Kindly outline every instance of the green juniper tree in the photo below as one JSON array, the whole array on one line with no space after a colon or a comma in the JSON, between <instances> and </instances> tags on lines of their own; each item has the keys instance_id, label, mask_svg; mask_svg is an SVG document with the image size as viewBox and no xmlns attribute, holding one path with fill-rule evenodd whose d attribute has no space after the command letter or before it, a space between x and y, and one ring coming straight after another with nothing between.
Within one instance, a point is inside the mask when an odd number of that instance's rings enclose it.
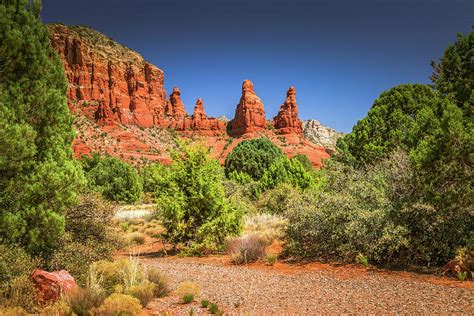
<instances>
[{"instance_id":1,"label":"green juniper tree","mask_svg":"<svg viewBox=\"0 0 474 316\"><path fill-rule=\"evenodd\" d=\"M67 82L60 60L51 47L47 30L40 18L41 2L22 0L13 1L1 0L0 5L0 242L20 245L29 253L47 255L54 247L64 228L63 210L75 200L77 185L82 184L82 173L76 162L72 160L71 142L74 136L71 117L66 101Z\"/></svg>"}]
</instances>

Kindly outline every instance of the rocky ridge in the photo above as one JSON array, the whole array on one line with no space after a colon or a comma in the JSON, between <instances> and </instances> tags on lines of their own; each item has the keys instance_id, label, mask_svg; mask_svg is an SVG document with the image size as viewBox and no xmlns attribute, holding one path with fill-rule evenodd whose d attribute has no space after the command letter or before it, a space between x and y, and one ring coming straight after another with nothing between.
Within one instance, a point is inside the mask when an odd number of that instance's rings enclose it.
<instances>
[{"instance_id":1,"label":"rocky ridge","mask_svg":"<svg viewBox=\"0 0 474 316\"><path fill-rule=\"evenodd\" d=\"M306 120L302 122L302 128L304 133L304 137L313 143L320 146L324 146L326 148L330 151L334 151L336 143L338 138L342 137L344 134L341 132L339 132L334 129L321 124L318 120Z\"/></svg>"},{"instance_id":2,"label":"rocky ridge","mask_svg":"<svg viewBox=\"0 0 474 316\"><path fill-rule=\"evenodd\" d=\"M62 60L68 81L68 103L71 110L76 115L75 124L78 134L72 146L77 157L95 151L109 154L131 160L142 158L167 162L169 158L166 148L175 144L178 137L188 138L193 141L202 142L212 148L213 155L222 161L240 140L264 136L269 138L290 156L301 153L307 155L315 166L322 166L322 159L329 158L324 140L331 140L331 137L321 137L318 144L313 144L304 137L302 121L298 118L295 87L290 87L285 102L281 105L280 110L273 120L267 121L263 102L256 94L253 83L249 80L245 80L242 85L242 94L235 111L235 117L229 121L206 116L203 99L197 99L192 116L188 115L182 102L180 89L176 86L167 99L164 87L164 71L145 61L141 55L121 45L104 35L90 28L82 26L71 27L53 23L49 28L52 45Z\"/></svg>"}]
</instances>

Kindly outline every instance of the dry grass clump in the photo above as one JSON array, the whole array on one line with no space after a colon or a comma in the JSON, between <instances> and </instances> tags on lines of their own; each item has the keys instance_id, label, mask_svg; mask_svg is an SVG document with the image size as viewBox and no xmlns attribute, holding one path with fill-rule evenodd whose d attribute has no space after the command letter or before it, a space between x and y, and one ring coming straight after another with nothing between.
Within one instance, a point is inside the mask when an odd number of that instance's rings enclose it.
<instances>
[{"instance_id":1,"label":"dry grass clump","mask_svg":"<svg viewBox=\"0 0 474 316\"><path fill-rule=\"evenodd\" d=\"M142 307L139 300L129 295L115 293L110 296L104 300L104 301L99 307L92 310L93 315L107 316L126 315L141 315Z\"/></svg>"},{"instance_id":2,"label":"dry grass clump","mask_svg":"<svg viewBox=\"0 0 474 316\"><path fill-rule=\"evenodd\" d=\"M104 261L100 261L93 264L90 269L89 284L89 288L94 291L100 293L101 289L108 294L117 293L124 294L128 294L138 299L144 308L154 297L160 297L165 296L168 292L168 285L166 277L158 270L154 268L147 269L140 264L138 258L131 257L130 259L123 259L112 262Z\"/></svg>"},{"instance_id":3,"label":"dry grass clump","mask_svg":"<svg viewBox=\"0 0 474 316\"><path fill-rule=\"evenodd\" d=\"M145 235L139 232L135 232L128 235L129 244L138 245L143 245L145 242Z\"/></svg>"},{"instance_id":4,"label":"dry grass clump","mask_svg":"<svg viewBox=\"0 0 474 316\"><path fill-rule=\"evenodd\" d=\"M256 234L269 240L269 242L282 237L284 229L287 223L286 219L280 215L264 214L257 214L253 215L244 217L244 232L249 235Z\"/></svg>"},{"instance_id":5,"label":"dry grass clump","mask_svg":"<svg viewBox=\"0 0 474 316\"><path fill-rule=\"evenodd\" d=\"M0 308L0 315L5 316L26 316L30 315L24 309L20 307L3 307L5 308Z\"/></svg>"},{"instance_id":6,"label":"dry grass clump","mask_svg":"<svg viewBox=\"0 0 474 316\"><path fill-rule=\"evenodd\" d=\"M58 316L75 315L74 312L66 300L63 299L51 305L49 305L43 308L43 309L39 315L42 316ZM86 314L79 314L75 313L78 315L88 315Z\"/></svg>"},{"instance_id":7,"label":"dry grass clump","mask_svg":"<svg viewBox=\"0 0 474 316\"><path fill-rule=\"evenodd\" d=\"M154 292L154 296L157 297L162 297L166 296L169 292L169 289L167 277L159 270L157 268L151 267L147 269L147 279L151 282L155 284Z\"/></svg>"},{"instance_id":8,"label":"dry grass clump","mask_svg":"<svg viewBox=\"0 0 474 316\"><path fill-rule=\"evenodd\" d=\"M254 233L255 234L245 235L245 236L229 240L228 243L228 252L230 253L233 263L238 264L244 264L257 261L261 259L265 256L265 250L269 243L268 239Z\"/></svg>"},{"instance_id":9,"label":"dry grass clump","mask_svg":"<svg viewBox=\"0 0 474 316\"><path fill-rule=\"evenodd\" d=\"M189 299L193 300L200 295L201 289L200 285L194 282L190 281L186 281L179 284L175 292L181 299L184 303L190 303Z\"/></svg>"}]
</instances>

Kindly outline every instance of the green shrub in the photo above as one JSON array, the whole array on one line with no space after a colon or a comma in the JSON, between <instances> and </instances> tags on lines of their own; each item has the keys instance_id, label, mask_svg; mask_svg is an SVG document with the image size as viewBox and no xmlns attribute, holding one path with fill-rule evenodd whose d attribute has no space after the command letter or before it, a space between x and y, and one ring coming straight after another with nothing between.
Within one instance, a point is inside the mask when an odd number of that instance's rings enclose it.
<instances>
[{"instance_id":1,"label":"green shrub","mask_svg":"<svg viewBox=\"0 0 474 316\"><path fill-rule=\"evenodd\" d=\"M397 194L390 197L397 211L392 218L408 230L412 259L419 263L439 264L453 256L456 248L466 246L474 227L472 211L474 179L472 153L474 149L472 103L467 102L471 84L465 76L471 72L467 55L458 56L455 50L468 51L466 44L473 39L472 33L468 38L461 39L461 46L448 48L440 67L434 77L435 85L441 90L442 94L427 85L401 85L384 92L374 103L367 116L355 125L352 132L339 139L337 159L358 168L365 168L388 157L399 148L407 153L410 176L400 173L409 183L409 190L402 186L398 188ZM450 74L452 68L457 69ZM451 69L446 72L442 69Z\"/></svg>"},{"instance_id":2,"label":"green shrub","mask_svg":"<svg viewBox=\"0 0 474 316\"><path fill-rule=\"evenodd\" d=\"M277 159L283 157L282 151L267 138L259 138L257 139L245 140L239 143L226 158L225 163L225 173L228 178L234 172L247 174L255 180L259 180L267 168Z\"/></svg>"},{"instance_id":3,"label":"green shrub","mask_svg":"<svg viewBox=\"0 0 474 316\"><path fill-rule=\"evenodd\" d=\"M166 231L162 234L165 240L175 245L180 244L189 252L199 253L217 250L222 248L225 237L238 234L241 230L242 211L230 200L226 198L222 182L222 172L218 161L210 157L207 149L203 147L197 147L189 149L183 146L180 150L172 153L172 162L168 178L160 185L161 190L155 193L159 207L158 217Z\"/></svg>"},{"instance_id":4,"label":"green shrub","mask_svg":"<svg viewBox=\"0 0 474 316\"><path fill-rule=\"evenodd\" d=\"M260 189L262 192L276 187L280 184L286 183L291 185L296 188L305 189L312 188L315 184L315 179L311 173L305 170L302 164L296 159L290 159L285 156L275 160L264 172L260 180Z\"/></svg>"},{"instance_id":5,"label":"green shrub","mask_svg":"<svg viewBox=\"0 0 474 316\"><path fill-rule=\"evenodd\" d=\"M183 299L184 299L185 296L189 295L193 297L198 297L200 295L201 289L200 285L194 282L190 281L184 281L179 284L175 292L177 296Z\"/></svg>"},{"instance_id":6,"label":"green shrub","mask_svg":"<svg viewBox=\"0 0 474 316\"><path fill-rule=\"evenodd\" d=\"M307 155L303 154L298 154L294 156L290 159L298 160L306 171L310 171L314 170L313 166Z\"/></svg>"},{"instance_id":7,"label":"green shrub","mask_svg":"<svg viewBox=\"0 0 474 316\"><path fill-rule=\"evenodd\" d=\"M339 259L353 261L358 253L364 253L373 260L378 261L390 260L407 244L406 229L395 224L390 217L393 209L387 194L386 180L379 169L364 171L357 171L334 162L327 167L328 184L322 193L316 196L310 192L293 202L287 215L288 223L285 233L285 251L289 254L299 257L312 258Z\"/></svg>"},{"instance_id":8,"label":"green shrub","mask_svg":"<svg viewBox=\"0 0 474 316\"><path fill-rule=\"evenodd\" d=\"M256 234L245 236L229 240L228 245L228 250L231 256L233 263L238 264L245 264L257 261L265 256L265 250L268 245L268 240Z\"/></svg>"},{"instance_id":9,"label":"green shrub","mask_svg":"<svg viewBox=\"0 0 474 316\"><path fill-rule=\"evenodd\" d=\"M106 298L100 307L93 309L93 314L96 315L105 316L128 315L141 315L142 307L139 300L131 296L127 295L114 293L110 297Z\"/></svg>"},{"instance_id":10,"label":"green shrub","mask_svg":"<svg viewBox=\"0 0 474 316\"><path fill-rule=\"evenodd\" d=\"M209 310L211 314L219 314L220 312L219 308L218 308L217 304L213 303L210 303L209 306Z\"/></svg>"},{"instance_id":11,"label":"green shrub","mask_svg":"<svg viewBox=\"0 0 474 316\"><path fill-rule=\"evenodd\" d=\"M288 210L289 206L293 200L298 198L300 194L298 190L294 188L291 184L285 183L281 183L274 188L263 193L260 197L257 203L257 207L260 213L280 215L284 215Z\"/></svg>"},{"instance_id":12,"label":"green shrub","mask_svg":"<svg viewBox=\"0 0 474 316\"><path fill-rule=\"evenodd\" d=\"M140 174L142 179L144 192L149 192L154 193L160 189L160 185L167 176L169 169L166 165L159 163L153 163L147 165L140 170Z\"/></svg>"},{"instance_id":13,"label":"green shrub","mask_svg":"<svg viewBox=\"0 0 474 316\"><path fill-rule=\"evenodd\" d=\"M211 303L207 300L201 300L201 307L203 308L207 308L209 305Z\"/></svg>"},{"instance_id":14,"label":"green shrub","mask_svg":"<svg viewBox=\"0 0 474 316\"><path fill-rule=\"evenodd\" d=\"M119 202L132 203L136 201L140 198L142 191L142 183L134 167L129 164L114 157L108 156L102 158L97 154L95 154L91 157L84 156L82 161L84 170L86 171L86 176L89 181L91 187L102 194L106 198L110 200Z\"/></svg>"},{"instance_id":15,"label":"green shrub","mask_svg":"<svg viewBox=\"0 0 474 316\"><path fill-rule=\"evenodd\" d=\"M266 256L266 260L267 264L272 266L276 263L277 259L277 256L272 254L270 254Z\"/></svg>"},{"instance_id":16,"label":"green shrub","mask_svg":"<svg viewBox=\"0 0 474 316\"><path fill-rule=\"evenodd\" d=\"M413 198L413 194L418 188L408 156L402 151L397 151L388 158L375 165L364 168L353 168L333 161L329 163L326 169L326 184L322 192L316 195L311 192L304 195L290 206L291 211L287 213L288 223L285 233L286 244L285 251L289 254L298 257L334 259L353 261L360 252L371 262L392 265L429 265L443 263L453 255L452 247L459 244L462 240L454 240L451 235L460 236L458 230L449 233L450 229L457 227L465 227L466 213L446 213L422 201Z\"/></svg>"},{"instance_id":17,"label":"green shrub","mask_svg":"<svg viewBox=\"0 0 474 316\"><path fill-rule=\"evenodd\" d=\"M121 245L116 236L115 227L112 220L115 213L114 206L105 201L97 193L90 193L80 196L78 204L67 209L65 216L66 222L66 232L59 241L59 248L52 256L48 264L48 268L52 270L66 270L72 274L80 286L85 284L89 266L94 261L111 259L111 253Z\"/></svg>"},{"instance_id":18,"label":"green shrub","mask_svg":"<svg viewBox=\"0 0 474 316\"><path fill-rule=\"evenodd\" d=\"M194 295L192 294L185 294L182 298L182 300L184 304L188 304L194 301Z\"/></svg>"}]
</instances>

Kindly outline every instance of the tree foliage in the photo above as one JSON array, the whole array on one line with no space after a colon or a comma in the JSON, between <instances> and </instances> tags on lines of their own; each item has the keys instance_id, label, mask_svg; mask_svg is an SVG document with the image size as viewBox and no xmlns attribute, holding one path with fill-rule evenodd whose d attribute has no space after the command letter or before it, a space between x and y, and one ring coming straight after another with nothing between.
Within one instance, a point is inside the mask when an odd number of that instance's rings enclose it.
<instances>
[{"instance_id":1,"label":"tree foliage","mask_svg":"<svg viewBox=\"0 0 474 316\"><path fill-rule=\"evenodd\" d=\"M111 156L100 157L97 153L89 157L83 157L83 167L90 185L92 189L98 191L106 198L113 201L129 203L135 202L140 198L142 191L142 184L137 172L133 166L123 161Z\"/></svg>"},{"instance_id":2,"label":"tree foliage","mask_svg":"<svg viewBox=\"0 0 474 316\"><path fill-rule=\"evenodd\" d=\"M310 172L305 169L298 159L290 159L285 156L274 161L264 173L260 181L260 189L262 192L274 188L283 183L291 184L293 187L301 189L308 189L315 185L315 179Z\"/></svg>"},{"instance_id":3,"label":"tree foliage","mask_svg":"<svg viewBox=\"0 0 474 316\"><path fill-rule=\"evenodd\" d=\"M259 138L257 139L245 140L239 143L227 157L225 163L225 173L227 177L234 172L242 172L247 174L255 180L259 180L267 168L277 159L284 156L283 155L282 151L267 138Z\"/></svg>"},{"instance_id":4,"label":"tree foliage","mask_svg":"<svg viewBox=\"0 0 474 316\"><path fill-rule=\"evenodd\" d=\"M41 8L40 1L0 1L0 193L0 238L2 242L19 244L31 254L48 254L54 247L64 228L63 210L75 200L75 191L82 181L82 175L76 162L72 160L71 142L74 136L71 117L66 101L67 82L62 65L57 55L51 47L47 31L39 16Z\"/></svg>"},{"instance_id":5,"label":"tree foliage","mask_svg":"<svg viewBox=\"0 0 474 316\"><path fill-rule=\"evenodd\" d=\"M456 42L452 45L448 46L438 64L432 61L433 73L431 77L436 89L453 100L467 114L472 115L474 100L474 29L468 35L458 34Z\"/></svg>"},{"instance_id":6,"label":"tree foliage","mask_svg":"<svg viewBox=\"0 0 474 316\"><path fill-rule=\"evenodd\" d=\"M226 198L223 185L223 173L217 160L210 158L208 150L200 146L191 148L183 146L179 150L172 152L172 163L166 179L159 185L160 189L155 194L159 206L158 211L158 216L166 230L164 236L166 240L174 244L181 244L189 251L200 253L204 251L213 251L221 248L226 237L238 234L241 230L242 211L232 203L230 199Z\"/></svg>"},{"instance_id":7,"label":"tree foliage","mask_svg":"<svg viewBox=\"0 0 474 316\"><path fill-rule=\"evenodd\" d=\"M357 168L331 160L325 171L326 183L320 194L309 194L301 195L300 199L292 200L287 212L288 222L286 233L286 252L293 256L307 258L338 259L352 261L361 253L373 263L392 265L425 265L442 264L451 258L457 247L465 245L472 229L473 211L463 207L454 212L450 209L437 207L430 203L417 193L418 185L414 170L407 154L399 149L387 158L375 164Z\"/></svg>"}]
</instances>

